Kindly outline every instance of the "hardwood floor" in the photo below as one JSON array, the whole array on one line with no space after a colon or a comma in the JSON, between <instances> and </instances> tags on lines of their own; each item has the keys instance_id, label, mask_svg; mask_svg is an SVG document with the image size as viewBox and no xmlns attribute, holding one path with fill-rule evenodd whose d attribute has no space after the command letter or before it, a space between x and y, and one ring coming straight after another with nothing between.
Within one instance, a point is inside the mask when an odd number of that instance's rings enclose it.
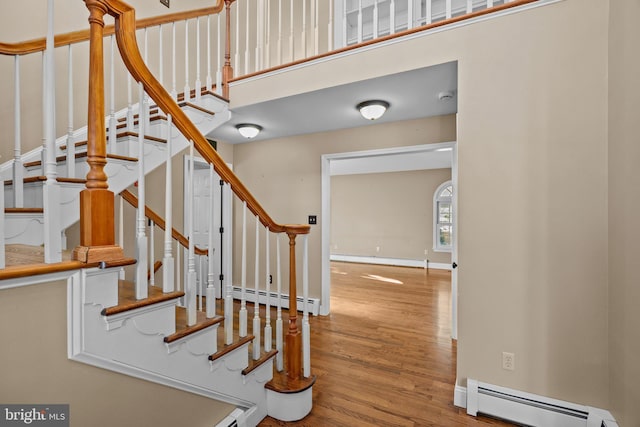
<instances>
[{"instance_id":1,"label":"hardwood floor","mask_svg":"<svg viewBox=\"0 0 640 427\"><path fill-rule=\"evenodd\" d=\"M312 371L318 377L314 389L314 406L310 414L302 421L286 423L267 417L260 426L479 426L508 426L512 424L488 418L468 416L464 410L454 407L452 402L455 379L456 343L450 339L450 272L431 269L428 274L422 269L342 263L332 263L331 302L331 315L311 318Z\"/></svg>"}]
</instances>

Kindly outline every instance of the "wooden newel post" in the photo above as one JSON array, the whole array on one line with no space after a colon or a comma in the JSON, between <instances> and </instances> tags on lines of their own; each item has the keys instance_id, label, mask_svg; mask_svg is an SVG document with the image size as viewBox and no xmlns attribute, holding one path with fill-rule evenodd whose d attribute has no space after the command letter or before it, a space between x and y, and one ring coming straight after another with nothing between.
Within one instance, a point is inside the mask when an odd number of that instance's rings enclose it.
<instances>
[{"instance_id":1,"label":"wooden newel post","mask_svg":"<svg viewBox=\"0 0 640 427\"><path fill-rule=\"evenodd\" d=\"M289 262L289 325L286 337L285 360L285 367L289 378L295 380L301 378L302 364L302 343L301 334L297 324L297 294L296 271L296 258L295 254L296 244L296 234L288 232L289 240Z\"/></svg>"},{"instance_id":2,"label":"wooden newel post","mask_svg":"<svg viewBox=\"0 0 640 427\"><path fill-rule=\"evenodd\" d=\"M226 29L225 52L225 62L223 67L222 86L222 93L225 98L229 99L229 82L233 77L233 70L230 59L231 57L231 12L230 8L234 0L225 0L226 12Z\"/></svg>"},{"instance_id":3,"label":"wooden newel post","mask_svg":"<svg viewBox=\"0 0 640 427\"><path fill-rule=\"evenodd\" d=\"M104 94L103 34L104 26L103 18L107 10L106 6L99 0L84 0L89 12L90 34L88 114L87 136L88 140L87 151L87 162L89 166L86 187L80 194L80 245L74 249L73 255L74 259L89 263L93 262L118 260L125 258L122 249L115 244L114 209L114 194L108 189L107 176L104 170L107 161Z\"/></svg>"}]
</instances>

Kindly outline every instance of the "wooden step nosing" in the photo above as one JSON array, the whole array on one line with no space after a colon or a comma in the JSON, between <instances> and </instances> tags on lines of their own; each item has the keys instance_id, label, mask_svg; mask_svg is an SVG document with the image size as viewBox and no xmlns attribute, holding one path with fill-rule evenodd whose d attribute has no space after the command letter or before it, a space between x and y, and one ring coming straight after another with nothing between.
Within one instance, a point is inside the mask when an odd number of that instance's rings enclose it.
<instances>
[{"instance_id":1,"label":"wooden step nosing","mask_svg":"<svg viewBox=\"0 0 640 427\"><path fill-rule=\"evenodd\" d=\"M269 352L263 355L260 359L251 361L250 366L242 370L242 375L246 376L260 367L276 356L278 351L274 349Z\"/></svg>"},{"instance_id":2,"label":"wooden step nosing","mask_svg":"<svg viewBox=\"0 0 640 427\"><path fill-rule=\"evenodd\" d=\"M226 346L222 349L215 353L209 356L209 361L214 361L222 357L243 346L248 344L256 338L252 335L247 335L247 336L239 339L238 341Z\"/></svg>"},{"instance_id":3,"label":"wooden step nosing","mask_svg":"<svg viewBox=\"0 0 640 427\"><path fill-rule=\"evenodd\" d=\"M131 302L111 307L104 308L100 313L104 316L111 316L119 314L165 302L175 300L184 296L184 292L179 291L163 294L157 296Z\"/></svg>"},{"instance_id":4,"label":"wooden step nosing","mask_svg":"<svg viewBox=\"0 0 640 427\"><path fill-rule=\"evenodd\" d=\"M292 382L296 386L289 388L284 388L277 384L273 379L266 383L265 386L266 389L275 392L283 394L294 394L301 393L306 391L314 385L317 378L313 375L308 378L301 378Z\"/></svg>"},{"instance_id":5,"label":"wooden step nosing","mask_svg":"<svg viewBox=\"0 0 640 427\"><path fill-rule=\"evenodd\" d=\"M164 343L170 344L193 335L199 332L204 331L209 328L220 324L224 319L224 317L218 316L207 320L204 322L197 323L197 324L175 333L164 337Z\"/></svg>"}]
</instances>

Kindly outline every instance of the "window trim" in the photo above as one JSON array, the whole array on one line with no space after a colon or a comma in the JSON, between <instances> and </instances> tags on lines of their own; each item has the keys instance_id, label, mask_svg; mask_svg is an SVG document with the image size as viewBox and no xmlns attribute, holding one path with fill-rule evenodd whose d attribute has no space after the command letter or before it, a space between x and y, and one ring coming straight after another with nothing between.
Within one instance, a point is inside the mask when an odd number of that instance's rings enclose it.
<instances>
[{"instance_id":1,"label":"window trim","mask_svg":"<svg viewBox=\"0 0 640 427\"><path fill-rule=\"evenodd\" d=\"M447 252L451 253L453 248L453 235L454 231L453 226L453 218L455 214L453 203L453 187L452 180L447 180L438 186L433 195L433 216L432 220L433 242L432 250L436 252ZM451 222L445 224L451 226L452 241L452 245L441 245L439 237L439 225L444 223L439 223L439 202L449 202L451 206ZM451 187L452 196L442 196L443 191L448 187Z\"/></svg>"}]
</instances>

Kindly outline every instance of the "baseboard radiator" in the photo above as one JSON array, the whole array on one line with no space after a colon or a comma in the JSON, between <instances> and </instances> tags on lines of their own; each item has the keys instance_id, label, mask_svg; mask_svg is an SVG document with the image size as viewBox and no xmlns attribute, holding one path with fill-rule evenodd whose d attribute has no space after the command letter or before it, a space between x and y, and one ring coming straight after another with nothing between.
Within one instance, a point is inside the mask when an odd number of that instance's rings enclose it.
<instances>
[{"instance_id":1,"label":"baseboard radiator","mask_svg":"<svg viewBox=\"0 0 640 427\"><path fill-rule=\"evenodd\" d=\"M311 314L315 316L319 315L320 301L318 298L307 298L307 309ZM255 289L246 288L245 291L246 301L255 303L256 295ZM282 308L289 309L289 294L281 294L280 299ZM265 290L258 290L258 298L260 304L266 304L267 300L267 294ZM240 301L242 292L241 287L235 286L233 288L233 298ZM278 294L275 292L270 292L270 296L269 301L271 305L275 307L278 301ZM304 299L298 295L297 300L297 310L302 312L304 305Z\"/></svg>"},{"instance_id":2,"label":"baseboard radiator","mask_svg":"<svg viewBox=\"0 0 640 427\"><path fill-rule=\"evenodd\" d=\"M601 409L571 403L480 382L472 379L467 379L467 398L466 405L468 414L475 416L479 413L495 417L526 426L555 427L619 427L609 412Z\"/></svg>"}]
</instances>

